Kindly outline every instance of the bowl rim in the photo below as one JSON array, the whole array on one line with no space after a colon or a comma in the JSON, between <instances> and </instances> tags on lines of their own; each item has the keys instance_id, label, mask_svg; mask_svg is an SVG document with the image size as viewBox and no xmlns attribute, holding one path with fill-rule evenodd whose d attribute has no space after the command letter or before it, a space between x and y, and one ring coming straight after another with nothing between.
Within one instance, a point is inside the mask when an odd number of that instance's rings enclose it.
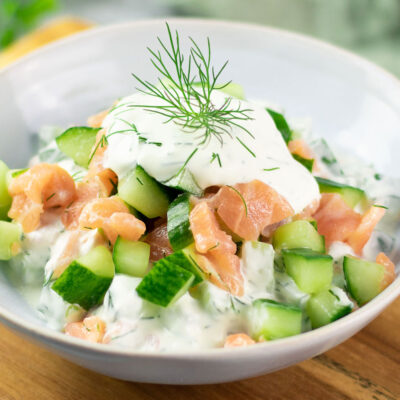
<instances>
[{"instance_id":1,"label":"bowl rim","mask_svg":"<svg viewBox=\"0 0 400 400\"><path fill-rule=\"evenodd\" d=\"M35 336L38 340L44 339L61 346L66 345L78 351L81 350L113 356L136 357L151 359L197 360L229 358L243 358L262 353L262 349L274 349L281 346L289 348L295 347L300 343L305 345L315 342L321 337L329 338L331 334L347 325L362 323L369 318L370 313L374 317L374 309L384 309L400 295L400 275L398 275L394 282L381 293L368 303L350 314L323 327L293 336L242 348L223 348L195 349L176 352L149 352L129 348L92 343L69 336L45 326L40 326L14 314L0 305L0 321L17 331L29 336ZM347 50L312 37L302 34L258 24L212 19L190 18L176 18L172 17L123 22L85 30L48 44L24 56L0 70L0 79L18 66L39 58L41 55L68 44L76 42L84 38L119 30L140 27L149 27L167 22L171 25L178 24L195 25L204 27L217 25L231 29L240 29L248 31L252 31L256 34L273 34L302 43L309 47L313 47L315 51L327 51L341 58L345 58L351 62L382 76L389 80L400 89L400 80L381 67Z\"/></svg>"}]
</instances>

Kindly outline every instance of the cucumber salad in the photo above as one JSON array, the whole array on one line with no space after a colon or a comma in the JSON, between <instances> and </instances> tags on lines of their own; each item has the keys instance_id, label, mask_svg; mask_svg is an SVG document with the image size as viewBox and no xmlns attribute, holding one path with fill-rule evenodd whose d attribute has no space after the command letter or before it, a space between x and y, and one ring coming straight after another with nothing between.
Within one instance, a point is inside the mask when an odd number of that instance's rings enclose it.
<instances>
[{"instance_id":1,"label":"cucumber salad","mask_svg":"<svg viewBox=\"0 0 400 400\"><path fill-rule=\"evenodd\" d=\"M119 99L106 110L88 118L87 126L46 127L39 133L40 149L27 168L12 171L0 160L0 259L5 272L49 327L91 342L117 345L144 351L162 352L212 348L245 346L295 335L324 326L355 311L383 291L395 278L395 235L400 219L399 183L376 173L374 169L346 153L333 151L324 140L312 137L309 120L290 120L281 108L262 101L248 100L241 85L223 80L227 62L218 69L212 65L210 40L202 48L192 38L187 39L188 51L183 52L179 34L167 26L167 41L159 40L159 49L149 49L150 64L158 72L158 80L151 82L133 74L138 88L135 93Z\"/></svg>"}]
</instances>

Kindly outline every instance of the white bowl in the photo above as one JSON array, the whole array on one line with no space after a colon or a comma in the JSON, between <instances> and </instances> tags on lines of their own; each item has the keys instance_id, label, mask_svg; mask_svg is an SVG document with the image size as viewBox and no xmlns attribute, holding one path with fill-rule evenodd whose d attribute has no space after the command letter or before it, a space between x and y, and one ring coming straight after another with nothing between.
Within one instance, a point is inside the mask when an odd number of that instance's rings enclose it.
<instances>
[{"instance_id":1,"label":"white bowl","mask_svg":"<svg viewBox=\"0 0 400 400\"><path fill-rule=\"evenodd\" d=\"M373 162L384 173L399 175L400 161L398 154L400 147L400 83L393 77L373 64L342 50L303 36L264 27L223 22L195 20L170 20L171 27L179 29L182 37L189 35L200 41L210 36L216 63L230 60L226 76L236 82L242 83L250 97L265 98L283 106L290 117L311 117L316 132L334 143L348 147L358 155ZM109 105L117 98L134 90L134 82L130 75L131 71L150 79L154 78L146 51L146 46L155 44L157 35L166 37L164 21L144 21L124 24L88 31L44 48L0 72L0 157L14 167L23 167L32 152L30 135L44 124L66 125L83 123L87 116ZM325 327L297 336L240 349L218 349L182 354L145 354L132 350L103 345L91 344L47 329L4 277L0 275L0 320L15 330L77 364L110 376L133 381L176 384L195 384L225 382L267 373L296 363L324 352L355 334L379 314L400 292L400 277L373 300L359 310Z\"/></svg>"}]
</instances>

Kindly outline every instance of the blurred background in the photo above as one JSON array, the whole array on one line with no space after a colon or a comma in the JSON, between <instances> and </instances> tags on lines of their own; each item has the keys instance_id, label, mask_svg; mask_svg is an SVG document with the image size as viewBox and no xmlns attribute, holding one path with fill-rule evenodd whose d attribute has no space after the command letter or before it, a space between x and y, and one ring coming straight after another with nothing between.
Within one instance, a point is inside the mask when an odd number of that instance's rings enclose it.
<instances>
[{"instance_id":1,"label":"blurred background","mask_svg":"<svg viewBox=\"0 0 400 400\"><path fill-rule=\"evenodd\" d=\"M349 49L377 63L400 77L400 0L0 0L0 50L0 68L39 45L65 35L94 25L149 18L175 16L190 16L254 22L303 33L322 39Z\"/></svg>"}]
</instances>

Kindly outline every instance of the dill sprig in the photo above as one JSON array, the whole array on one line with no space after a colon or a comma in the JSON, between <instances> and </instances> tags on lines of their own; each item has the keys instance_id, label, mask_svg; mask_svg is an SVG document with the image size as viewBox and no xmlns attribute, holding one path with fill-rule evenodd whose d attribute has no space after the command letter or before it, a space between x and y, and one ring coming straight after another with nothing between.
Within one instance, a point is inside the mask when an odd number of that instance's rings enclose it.
<instances>
[{"instance_id":1,"label":"dill sprig","mask_svg":"<svg viewBox=\"0 0 400 400\"><path fill-rule=\"evenodd\" d=\"M240 192L240 191L235 188L235 187L228 185L226 186L228 187L234 191L240 198L242 201L244 205L245 211L245 215L247 219L248 213L248 209L246 201L243 196Z\"/></svg>"},{"instance_id":2,"label":"dill sprig","mask_svg":"<svg viewBox=\"0 0 400 400\"><path fill-rule=\"evenodd\" d=\"M213 154L212 152L212 155L210 163L213 163L214 160L217 159L219 166L220 167L222 167L222 163L220 157L220 155L219 154L214 152Z\"/></svg>"},{"instance_id":3,"label":"dill sprig","mask_svg":"<svg viewBox=\"0 0 400 400\"><path fill-rule=\"evenodd\" d=\"M166 24L169 40L167 45L158 37L161 49L156 51L147 48L151 56L150 61L160 75L157 85L132 74L142 87L137 89L146 94L163 100L163 104L155 105L139 105L133 104L129 107L138 107L166 117L165 124L172 121L183 128L188 133L198 133L199 145L207 144L213 136L222 144L225 135L232 137L231 131L233 127L237 127L250 136L254 138L252 134L240 123L251 119L249 115L252 109L242 108L240 104L235 107L232 103L232 97L227 97L221 106L216 106L211 100L213 90L224 89L230 82L220 85L218 81L228 62L227 60L217 71L211 63L211 47L209 38L207 38L207 50L205 54L190 36L191 45L187 59L182 53L179 34L176 30L175 38L168 24ZM168 68L167 63L172 64L172 68Z\"/></svg>"}]
</instances>

